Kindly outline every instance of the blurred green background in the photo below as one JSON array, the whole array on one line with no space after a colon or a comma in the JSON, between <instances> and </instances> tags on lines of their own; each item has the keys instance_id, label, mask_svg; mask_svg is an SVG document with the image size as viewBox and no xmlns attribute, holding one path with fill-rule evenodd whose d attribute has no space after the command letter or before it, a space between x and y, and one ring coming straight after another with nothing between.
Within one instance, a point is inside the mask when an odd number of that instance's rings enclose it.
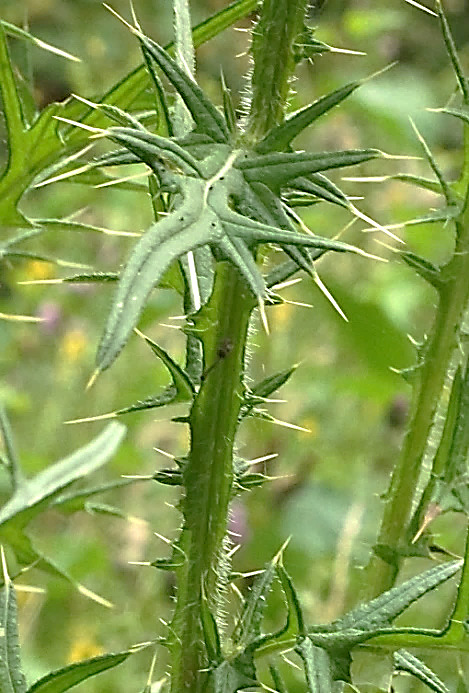
<instances>
[{"instance_id":1,"label":"blurred green background","mask_svg":"<svg viewBox=\"0 0 469 693\"><path fill-rule=\"evenodd\" d=\"M390 261L385 264L353 256L327 256L318 267L321 277L350 319L346 324L308 279L281 292L288 300L312 304L312 308L287 304L268 309L271 337L256 329L252 333L249 371L254 380L297 363L299 368L280 394L287 401L269 405L271 415L307 429L308 433L253 420L244 423L238 437L238 454L247 459L278 452L265 468L276 480L233 503L233 529L241 546L234 559L235 570L256 571L291 536L285 560L303 600L309 623L333 619L360 596L360 566L365 563L379 522L380 502L404 432L410 390L394 370L412 365L415 355L411 340L420 340L430 326L436 295L387 249L388 239L377 232L363 234L363 224L357 222L343 237ZM115 604L112 611L85 599L69 585L32 569L20 582L45 588L44 593L20 592L21 637L29 680L74 660L148 640L165 633L160 619L169 619L173 586L169 575L129 564L166 555L167 547L153 532L174 538L180 523L174 490L143 481L101 500L121 508L128 520L92 514L47 513L33 526L35 543L78 580ZM111 295L108 287L26 286L19 281L65 276L68 271L37 261L0 265L0 311L42 316L41 325L0 322L1 399L6 403L25 469L31 475L85 443L103 427L101 422L65 426L64 421L115 410L160 391L167 383L167 374L137 337L90 391L84 390L93 368L95 350ZM458 125L424 109L443 106L452 95L454 84L436 19L399 0L329 0L312 18L319 40L367 55L329 53L300 68L291 102L294 109L351 80L362 78L397 60L395 67L368 83L299 141L296 146L313 150L371 146L395 155L422 156L408 117L414 118L449 178L457 176L462 134ZM77 93L93 100L140 63L138 44L97 0L2 0L0 17L20 25L27 19L31 33L82 58L75 64L34 48L31 54L39 106ZM32 192L23 202L23 211L32 217L61 217L79 212L80 220L115 230L142 231L152 219L147 194L58 183ZM113 479L122 474L150 474L167 463L154 446L179 456L187 450L187 430L170 419L184 410L175 407L123 417L129 431L124 444L101 478ZM397 223L424 214L440 204L435 196L394 181L367 184L340 180L346 171L333 177L366 213L383 224ZM242 92L249 59L244 53L248 47L246 34L232 29L198 51L198 75L203 86L214 98L219 92L220 65L234 94ZM115 269L131 247L125 238L47 234L44 249L65 259L89 263L103 270ZM161 289L153 297L139 326L177 359L182 360L184 341L171 318L182 313L177 295ZM120 693L144 689L152 653L146 651L115 670L81 686L91 693ZM452 231L439 224L422 224L397 230L410 248L440 263L452 247ZM136 10L145 32L163 44L172 39L171 2L135 0ZM328 237L338 234L350 220L341 209L319 204L303 216L313 230ZM447 0L446 6L464 66L469 66L469 3L464 0ZM422 159L368 163L348 175L379 176L400 172L430 174ZM435 523L436 542L460 554L465 524L458 516L444 516ZM438 627L451 599L451 586L428 598L423 609L414 611L415 622ZM359 655L355 664L362 691L386 683L387 669ZM192 0L193 23L227 5L221 0ZM280 590L274 592L267 622L273 627L283 620ZM455 683L456 659L438 659L437 672ZM420 691L422 686L400 678L394 683L397 691ZM294 671L284 666L292 691L304 690ZM21 71L27 68L14 40L10 47ZM112 0L113 8L127 17L127 0ZM0 500L9 496L6 474L0 476ZM158 649L158 674L165 674L166 652ZM228 624L236 607L229 607ZM248 28L252 18L239 24Z\"/></svg>"}]
</instances>

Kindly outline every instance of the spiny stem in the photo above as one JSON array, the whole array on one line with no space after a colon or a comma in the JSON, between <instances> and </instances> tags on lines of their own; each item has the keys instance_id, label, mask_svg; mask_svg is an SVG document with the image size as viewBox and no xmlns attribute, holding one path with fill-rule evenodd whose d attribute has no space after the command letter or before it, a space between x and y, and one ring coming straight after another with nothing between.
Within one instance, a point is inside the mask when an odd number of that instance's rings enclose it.
<instances>
[{"instance_id":1,"label":"spiny stem","mask_svg":"<svg viewBox=\"0 0 469 693\"><path fill-rule=\"evenodd\" d=\"M179 545L186 557L184 564L176 571L178 587L175 613L171 626L172 670L171 693L202 693L208 689L207 661L201 623L201 602L203 596L215 617L219 615L221 597L229 566L229 559L224 546L233 480L233 448L243 394L244 358L248 326L255 301L237 270L229 264L219 263L213 296L196 318L196 325L203 343L205 375L190 414L191 446L184 474L185 497L182 502L184 525ZM252 104L249 120L249 138L252 143L263 137L270 128L282 120L286 107L289 81L294 68L293 45L303 26L306 0L264 0L253 44L255 66L252 84ZM216 367L210 368L217 359L221 344L228 340L233 345L227 357L219 360Z\"/></svg>"},{"instance_id":2,"label":"spiny stem","mask_svg":"<svg viewBox=\"0 0 469 693\"><path fill-rule=\"evenodd\" d=\"M377 544L388 548L394 555L394 561L387 562L378 556L373 556L366 571L365 582L369 591L368 596L372 597L392 587L398 572L400 561L399 552L411 539L408 534L412 511L423 461L434 422L435 415L454 353L458 347L463 316L469 301L469 209L467 205L456 223L457 240L454 254L450 262L442 268L442 286L439 293L439 301L434 324L425 349L425 358L414 390L410 422L399 461L394 469L384 508L383 517Z\"/></svg>"}]
</instances>

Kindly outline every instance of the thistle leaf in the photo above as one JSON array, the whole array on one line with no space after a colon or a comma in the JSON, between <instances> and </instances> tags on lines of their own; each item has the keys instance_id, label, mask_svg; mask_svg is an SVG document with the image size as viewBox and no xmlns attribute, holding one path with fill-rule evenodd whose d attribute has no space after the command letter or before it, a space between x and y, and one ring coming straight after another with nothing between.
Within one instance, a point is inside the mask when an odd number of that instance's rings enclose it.
<instances>
[{"instance_id":1,"label":"thistle leaf","mask_svg":"<svg viewBox=\"0 0 469 693\"><path fill-rule=\"evenodd\" d=\"M187 178L184 189L184 203L171 215L152 225L137 243L121 276L97 355L97 371L101 371L110 366L122 349L136 324L147 299L151 291L174 260L194 248L212 242L219 234L219 224L217 218L210 209L204 207L199 181Z\"/></svg>"},{"instance_id":2,"label":"thistle leaf","mask_svg":"<svg viewBox=\"0 0 469 693\"><path fill-rule=\"evenodd\" d=\"M463 71L456 49L450 28L440 0L436 0L436 10L437 10L444 39L448 54L450 58L460 91L462 95L464 104L469 106L469 91L466 78Z\"/></svg>"},{"instance_id":3,"label":"thistle leaf","mask_svg":"<svg viewBox=\"0 0 469 693\"><path fill-rule=\"evenodd\" d=\"M170 161L190 175L199 174L199 168L197 160L181 147L173 140L140 129L122 128L112 127L107 132L108 138L123 146L138 157L142 161L152 168L156 161L161 161L161 159L166 159Z\"/></svg>"},{"instance_id":4,"label":"thistle leaf","mask_svg":"<svg viewBox=\"0 0 469 693\"><path fill-rule=\"evenodd\" d=\"M138 38L150 56L160 68L182 98L190 113L196 125L195 131L209 136L216 142L227 142L229 138L229 132L221 114L195 82L179 66L160 45L138 32Z\"/></svg>"},{"instance_id":5,"label":"thistle leaf","mask_svg":"<svg viewBox=\"0 0 469 693\"><path fill-rule=\"evenodd\" d=\"M446 686L433 671L426 666L423 662L412 654L403 649L394 652L393 657L394 665L396 671L402 671L413 675L429 688L436 693L451 693Z\"/></svg>"},{"instance_id":6,"label":"thistle leaf","mask_svg":"<svg viewBox=\"0 0 469 693\"><path fill-rule=\"evenodd\" d=\"M404 262L410 267L416 271L416 273L437 289L440 289L442 285L442 279L440 269L430 261L416 254L409 251L399 251L399 255Z\"/></svg>"},{"instance_id":7,"label":"thistle leaf","mask_svg":"<svg viewBox=\"0 0 469 693\"><path fill-rule=\"evenodd\" d=\"M0 511L0 529L2 533L13 528L22 529L46 506L50 504L56 495L77 480L91 473L106 463L116 450L125 433L125 427L121 424L114 422L93 440L64 459L48 467L34 477L21 483L10 499L3 506Z\"/></svg>"},{"instance_id":8,"label":"thistle leaf","mask_svg":"<svg viewBox=\"0 0 469 693\"><path fill-rule=\"evenodd\" d=\"M458 560L441 564L413 577L402 584L387 591L371 601L356 608L343 617L333 622L329 628L338 631L349 629L368 631L373 631L387 626L413 603L452 577L462 567L462 561Z\"/></svg>"},{"instance_id":9,"label":"thistle leaf","mask_svg":"<svg viewBox=\"0 0 469 693\"><path fill-rule=\"evenodd\" d=\"M305 671L307 688L308 693L330 693L332 690L332 680L330 656L325 649L313 645L309 638L303 638L295 649L302 659Z\"/></svg>"},{"instance_id":10,"label":"thistle leaf","mask_svg":"<svg viewBox=\"0 0 469 693\"><path fill-rule=\"evenodd\" d=\"M153 352L164 364L170 373L173 383L173 385L176 390L176 395L172 401L192 401L195 393L193 384L185 371L170 357L168 353L148 337L140 333Z\"/></svg>"},{"instance_id":11,"label":"thistle leaf","mask_svg":"<svg viewBox=\"0 0 469 693\"><path fill-rule=\"evenodd\" d=\"M27 693L64 693L73 687L95 675L112 668L122 663L131 655L142 650L147 645L138 645L134 647L117 653L109 653L71 664L63 668L56 670L37 680L27 691Z\"/></svg>"},{"instance_id":12,"label":"thistle leaf","mask_svg":"<svg viewBox=\"0 0 469 693\"><path fill-rule=\"evenodd\" d=\"M15 591L7 571L3 547L1 547L1 554L3 573L3 586L0 591L0 690L4 693L25 693L27 688L26 681L21 668L19 649L17 618L17 607Z\"/></svg>"},{"instance_id":13,"label":"thistle leaf","mask_svg":"<svg viewBox=\"0 0 469 693\"><path fill-rule=\"evenodd\" d=\"M13 490L14 492L23 481L23 474L16 448L13 433L11 429L10 423L5 410L3 406L0 406L0 439L2 440L3 444L5 459L3 460L9 474Z\"/></svg>"},{"instance_id":14,"label":"thistle leaf","mask_svg":"<svg viewBox=\"0 0 469 693\"><path fill-rule=\"evenodd\" d=\"M244 653L230 661L225 660L209 674L213 684L213 689L214 693L235 693L249 687L258 687L259 684L256 678L254 665L251 655Z\"/></svg>"},{"instance_id":15,"label":"thistle leaf","mask_svg":"<svg viewBox=\"0 0 469 693\"><path fill-rule=\"evenodd\" d=\"M286 151L293 140L297 136L307 127L322 115L326 113L344 100L351 94L361 85L362 81L355 81L343 86L331 93L318 99L313 103L299 110L288 117L285 122L272 129L258 144L255 149L260 154L265 154L275 151L277 152Z\"/></svg>"},{"instance_id":16,"label":"thistle leaf","mask_svg":"<svg viewBox=\"0 0 469 693\"><path fill-rule=\"evenodd\" d=\"M331 169L354 165L382 157L383 153L375 149L364 149L360 150L346 150L331 152L323 152L316 154L297 152L278 153L262 155L254 157L247 157L237 163L237 167L242 171L245 178L248 182L259 181L265 184L274 191L280 190L283 186L290 185L293 180L299 177Z\"/></svg>"},{"instance_id":17,"label":"thistle leaf","mask_svg":"<svg viewBox=\"0 0 469 693\"><path fill-rule=\"evenodd\" d=\"M243 610L233 632L232 639L235 645L245 649L259 637L261 623L266 604L266 599L271 589L274 578L276 574L277 566L283 551L283 546L273 559L266 564L261 574L257 576L251 588L248 596L244 604Z\"/></svg>"}]
</instances>

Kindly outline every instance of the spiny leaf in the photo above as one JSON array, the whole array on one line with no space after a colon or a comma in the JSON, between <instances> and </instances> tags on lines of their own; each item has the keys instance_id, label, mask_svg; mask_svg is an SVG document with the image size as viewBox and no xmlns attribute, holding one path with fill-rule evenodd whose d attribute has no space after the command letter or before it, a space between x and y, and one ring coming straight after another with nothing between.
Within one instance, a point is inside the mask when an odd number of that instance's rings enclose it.
<instances>
[{"instance_id":1,"label":"spiny leaf","mask_svg":"<svg viewBox=\"0 0 469 693\"><path fill-rule=\"evenodd\" d=\"M131 655L142 650L147 645L138 645L134 647L117 653L109 653L71 664L63 668L56 670L37 680L27 691L27 693L64 693L73 687L95 675L112 668L122 663Z\"/></svg>"},{"instance_id":2,"label":"spiny leaf","mask_svg":"<svg viewBox=\"0 0 469 693\"><path fill-rule=\"evenodd\" d=\"M176 388L177 394L173 401L191 401L195 393L193 384L185 371L170 357L168 353L148 337L140 333L153 352L164 364L170 373L172 378L174 387Z\"/></svg>"},{"instance_id":3,"label":"spiny leaf","mask_svg":"<svg viewBox=\"0 0 469 693\"><path fill-rule=\"evenodd\" d=\"M210 666L216 666L222 661L222 656L220 638L216 621L211 611L206 597L203 590L202 592L200 610L200 614L204 639L206 649Z\"/></svg>"},{"instance_id":4,"label":"spiny leaf","mask_svg":"<svg viewBox=\"0 0 469 693\"><path fill-rule=\"evenodd\" d=\"M0 526L3 531L9 524L14 524L17 529L22 528L46 505L61 491L75 481L84 477L102 466L115 452L125 433L125 427L115 421L93 440L64 459L50 466L35 476L19 485L16 491L0 510Z\"/></svg>"},{"instance_id":5,"label":"spiny leaf","mask_svg":"<svg viewBox=\"0 0 469 693\"><path fill-rule=\"evenodd\" d=\"M251 387L246 393L246 398L241 410L241 416L245 417L251 412L254 406L267 398L273 393L282 387L296 370L297 366L295 365L287 369L286 369L268 377Z\"/></svg>"},{"instance_id":6,"label":"spiny leaf","mask_svg":"<svg viewBox=\"0 0 469 693\"><path fill-rule=\"evenodd\" d=\"M167 159L190 175L199 174L199 166L197 160L181 147L173 140L152 133L147 131L128 128L124 128L112 127L106 133L108 138L123 146L138 157L142 161L152 168L157 160Z\"/></svg>"},{"instance_id":7,"label":"spiny leaf","mask_svg":"<svg viewBox=\"0 0 469 693\"><path fill-rule=\"evenodd\" d=\"M266 604L266 599L271 589L272 583L276 573L277 566L283 551L283 546L273 559L267 563L261 574L257 576L246 600L240 617L233 632L232 639L235 644L241 648L245 648L253 642L259 635L261 622Z\"/></svg>"},{"instance_id":8,"label":"spiny leaf","mask_svg":"<svg viewBox=\"0 0 469 693\"><path fill-rule=\"evenodd\" d=\"M284 644L285 649L290 649L294 643L304 638L306 631L302 612L299 599L290 577L281 563L277 563L277 574L280 580L286 601L287 613L287 617L285 625L278 631L272 634L266 635L261 637L250 646L253 651L258 650L264 654L271 648L276 651Z\"/></svg>"},{"instance_id":9,"label":"spiny leaf","mask_svg":"<svg viewBox=\"0 0 469 693\"><path fill-rule=\"evenodd\" d=\"M383 156L381 151L374 149L361 149L356 150L346 150L314 154L299 152L278 153L262 155L254 157L247 157L237 163L237 167L242 171L247 181L259 181L264 183L273 190L277 190L299 177L331 169L355 165Z\"/></svg>"},{"instance_id":10,"label":"spiny leaf","mask_svg":"<svg viewBox=\"0 0 469 693\"><path fill-rule=\"evenodd\" d=\"M442 285L442 279L440 269L430 261L416 254L409 251L399 251L399 255L406 264L416 271L416 273L437 289L440 289Z\"/></svg>"},{"instance_id":11,"label":"spiny leaf","mask_svg":"<svg viewBox=\"0 0 469 693\"><path fill-rule=\"evenodd\" d=\"M358 629L368 631L372 631L388 625L412 604L424 595L439 586L453 576L462 567L462 561L457 560L435 566L424 572L411 578L402 584L387 591L371 601L356 608L343 617L333 622L328 629L335 630Z\"/></svg>"},{"instance_id":12,"label":"spiny leaf","mask_svg":"<svg viewBox=\"0 0 469 693\"><path fill-rule=\"evenodd\" d=\"M332 681L330 655L324 649L313 645L309 638L303 638L295 649L303 661L305 671L307 688L309 693L330 693L332 690Z\"/></svg>"},{"instance_id":13,"label":"spiny leaf","mask_svg":"<svg viewBox=\"0 0 469 693\"><path fill-rule=\"evenodd\" d=\"M434 112L447 114L458 118L462 120L466 123L469 123L469 107L468 107L458 109L456 108L446 108L430 109Z\"/></svg>"},{"instance_id":14,"label":"spiny leaf","mask_svg":"<svg viewBox=\"0 0 469 693\"><path fill-rule=\"evenodd\" d=\"M205 245L213 240L219 232L218 218L207 208L203 208L200 184L197 180L187 179L184 191L185 202L177 209L177 216L171 215L150 227L136 245L122 274L97 354L97 370L101 371L110 366L120 352L137 322L144 305L152 289L172 262L181 255L198 246Z\"/></svg>"},{"instance_id":15,"label":"spiny leaf","mask_svg":"<svg viewBox=\"0 0 469 693\"><path fill-rule=\"evenodd\" d=\"M256 151L261 154L265 154L274 151L286 151L293 139L318 118L343 101L361 85L362 81L355 81L343 86L331 93L318 99L313 103L299 110L288 117L285 122L272 129L256 146Z\"/></svg>"},{"instance_id":16,"label":"spiny leaf","mask_svg":"<svg viewBox=\"0 0 469 693\"><path fill-rule=\"evenodd\" d=\"M256 678L255 669L251 656L247 653L243 653L231 661L225 660L210 673L214 693L235 693L249 687L258 687L259 684ZM208 690L212 690L209 686Z\"/></svg>"},{"instance_id":17,"label":"spiny leaf","mask_svg":"<svg viewBox=\"0 0 469 693\"><path fill-rule=\"evenodd\" d=\"M425 140L411 119L411 124L422 146L427 160L440 183L441 189L449 206L454 203L454 195L450 187L446 181L434 156Z\"/></svg>"},{"instance_id":18,"label":"spiny leaf","mask_svg":"<svg viewBox=\"0 0 469 693\"><path fill-rule=\"evenodd\" d=\"M5 464L11 480L13 490L14 492L23 481L23 474L18 456L11 426L5 410L3 406L0 406L0 434L5 453Z\"/></svg>"},{"instance_id":19,"label":"spiny leaf","mask_svg":"<svg viewBox=\"0 0 469 693\"><path fill-rule=\"evenodd\" d=\"M21 668L19 649L17 618L17 607L15 591L7 572L4 552L1 546L1 554L3 578L3 586L0 591L0 690L4 693L25 693L27 687L25 678Z\"/></svg>"},{"instance_id":20,"label":"spiny leaf","mask_svg":"<svg viewBox=\"0 0 469 693\"><path fill-rule=\"evenodd\" d=\"M196 131L208 135L216 142L227 142L229 138L229 132L221 114L206 96L197 84L179 66L159 44L138 32L137 35L141 43L145 48L150 56L160 68L184 101L196 125Z\"/></svg>"},{"instance_id":21,"label":"spiny leaf","mask_svg":"<svg viewBox=\"0 0 469 693\"><path fill-rule=\"evenodd\" d=\"M436 0L436 7L439 17L443 35L448 54L450 58L463 99L465 105L469 105L469 91L466 78L463 71L457 52L449 25L440 0Z\"/></svg>"},{"instance_id":22,"label":"spiny leaf","mask_svg":"<svg viewBox=\"0 0 469 693\"><path fill-rule=\"evenodd\" d=\"M243 242L235 237L226 237L219 240L218 246L228 260L237 268L249 287L251 291L259 301L263 301L265 296L265 287L264 280L251 252Z\"/></svg>"},{"instance_id":23,"label":"spiny leaf","mask_svg":"<svg viewBox=\"0 0 469 693\"><path fill-rule=\"evenodd\" d=\"M403 671L414 676L436 693L451 693L446 686L433 671L426 666L423 662L412 654L402 649L393 653L394 666L397 671Z\"/></svg>"}]
</instances>

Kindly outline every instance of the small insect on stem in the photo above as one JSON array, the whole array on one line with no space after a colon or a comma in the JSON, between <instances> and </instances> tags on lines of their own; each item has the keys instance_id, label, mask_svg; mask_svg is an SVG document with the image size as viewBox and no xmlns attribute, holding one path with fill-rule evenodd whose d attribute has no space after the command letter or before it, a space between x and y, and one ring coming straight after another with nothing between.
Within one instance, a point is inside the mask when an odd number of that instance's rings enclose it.
<instances>
[{"instance_id":1,"label":"small insect on stem","mask_svg":"<svg viewBox=\"0 0 469 693\"><path fill-rule=\"evenodd\" d=\"M201 384L205 381L206 377L219 362L227 357L231 352L233 348L233 344L230 338L224 338L220 343L217 349L215 361L211 365L206 368L201 377Z\"/></svg>"}]
</instances>

